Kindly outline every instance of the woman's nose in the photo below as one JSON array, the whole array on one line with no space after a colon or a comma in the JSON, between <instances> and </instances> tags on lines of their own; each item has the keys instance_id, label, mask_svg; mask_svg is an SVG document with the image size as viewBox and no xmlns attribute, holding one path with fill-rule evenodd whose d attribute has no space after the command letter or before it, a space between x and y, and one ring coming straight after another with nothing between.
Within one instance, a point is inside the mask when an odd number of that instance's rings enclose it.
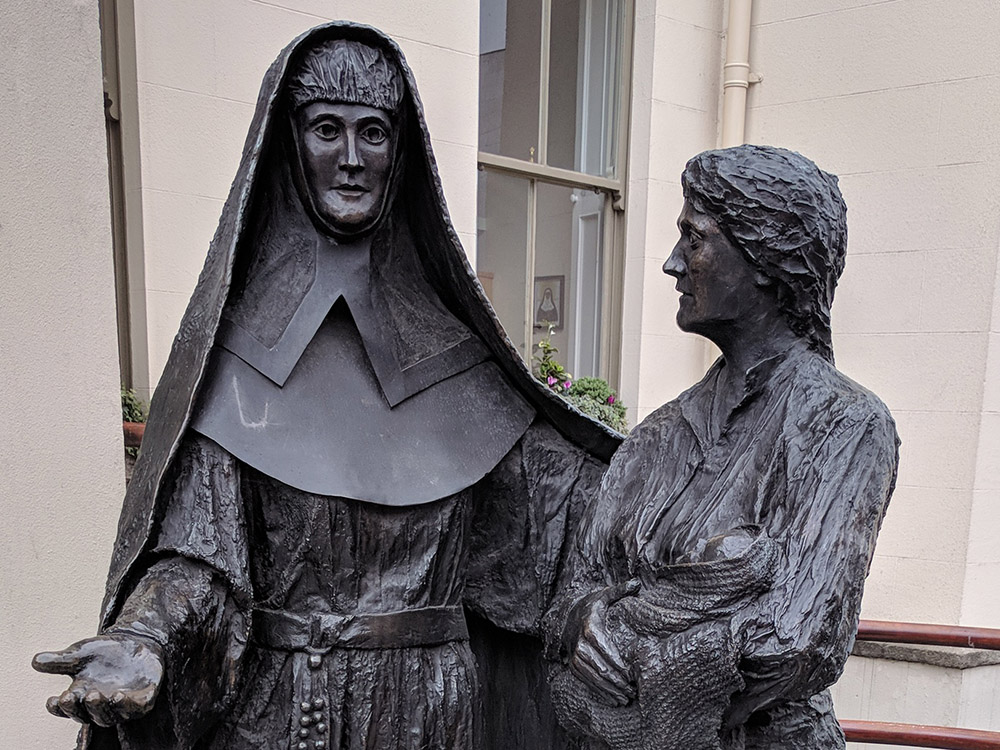
<instances>
[{"instance_id":1,"label":"woman's nose","mask_svg":"<svg viewBox=\"0 0 1000 750\"><path fill-rule=\"evenodd\" d=\"M686 273L686 265L683 259L681 249L681 242L678 242L664 264L663 267L663 273L679 278Z\"/></svg>"}]
</instances>

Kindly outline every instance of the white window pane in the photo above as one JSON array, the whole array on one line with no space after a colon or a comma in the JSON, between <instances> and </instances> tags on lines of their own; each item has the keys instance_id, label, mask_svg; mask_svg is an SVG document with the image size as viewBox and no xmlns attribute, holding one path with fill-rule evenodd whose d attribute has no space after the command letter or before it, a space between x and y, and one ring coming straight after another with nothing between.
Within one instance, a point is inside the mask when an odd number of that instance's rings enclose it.
<instances>
[{"instance_id":1,"label":"white window pane","mask_svg":"<svg viewBox=\"0 0 1000 750\"><path fill-rule=\"evenodd\" d=\"M601 287L603 275L603 220L606 196L592 191L539 183L537 190L537 222L532 310L533 314L534 345L545 336L549 323L554 323L552 342L560 352L555 356L575 377L599 375L600 353Z\"/></svg>"}]
</instances>

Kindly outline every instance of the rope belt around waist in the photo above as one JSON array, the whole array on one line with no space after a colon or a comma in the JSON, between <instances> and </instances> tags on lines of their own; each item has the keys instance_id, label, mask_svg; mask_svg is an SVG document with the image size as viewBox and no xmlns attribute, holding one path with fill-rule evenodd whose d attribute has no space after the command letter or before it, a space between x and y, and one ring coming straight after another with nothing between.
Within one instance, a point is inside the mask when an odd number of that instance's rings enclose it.
<instances>
[{"instance_id":1,"label":"rope belt around waist","mask_svg":"<svg viewBox=\"0 0 1000 750\"><path fill-rule=\"evenodd\" d=\"M324 614L299 615L276 610L258 609L254 611L254 642L261 646L278 650L324 653L334 648L373 649L403 648L438 645L454 641L468 640L469 636L462 606L434 606L386 613L359 613L350 615Z\"/></svg>"}]
</instances>

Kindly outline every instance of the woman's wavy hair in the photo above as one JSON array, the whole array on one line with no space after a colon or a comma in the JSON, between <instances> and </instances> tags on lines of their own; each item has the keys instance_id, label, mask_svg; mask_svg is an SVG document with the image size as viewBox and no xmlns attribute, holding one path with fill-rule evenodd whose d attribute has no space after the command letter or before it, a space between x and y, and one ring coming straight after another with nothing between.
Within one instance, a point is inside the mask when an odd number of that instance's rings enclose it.
<instances>
[{"instance_id":1,"label":"woman's wavy hair","mask_svg":"<svg viewBox=\"0 0 1000 750\"><path fill-rule=\"evenodd\" d=\"M697 210L713 218L730 241L743 252L754 268L776 282L779 304L794 333L808 340L812 349L833 362L830 314L837 282L844 269L847 241L846 206L839 189L837 177L818 168L814 162L795 152L770 146L744 145L725 149L705 151L689 160L682 175L683 196Z\"/></svg>"}]
</instances>

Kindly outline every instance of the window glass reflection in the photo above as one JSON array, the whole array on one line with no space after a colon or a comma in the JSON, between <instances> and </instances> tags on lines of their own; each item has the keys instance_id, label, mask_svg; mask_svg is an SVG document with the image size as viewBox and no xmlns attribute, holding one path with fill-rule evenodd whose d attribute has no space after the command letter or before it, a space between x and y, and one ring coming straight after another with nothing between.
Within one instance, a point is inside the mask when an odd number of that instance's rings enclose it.
<instances>
[{"instance_id":1,"label":"window glass reflection","mask_svg":"<svg viewBox=\"0 0 1000 750\"><path fill-rule=\"evenodd\" d=\"M621 0L552 0L552 30L550 48L547 161L549 165L605 177L615 177L616 129L619 102L617 93L620 70Z\"/></svg>"},{"instance_id":2,"label":"window glass reflection","mask_svg":"<svg viewBox=\"0 0 1000 750\"><path fill-rule=\"evenodd\" d=\"M480 59L479 150L529 161L536 161L539 126L539 96L541 33L541 2L537 0L480 0Z\"/></svg>"},{"instance_id":3,"label":"window glass reflection","mask_svg":"<svg viewBox=\"0 0 1000 750\"><path fill-rule=\"evenodd\" d=\"M523 356L529 351L526 338L526 293L528 229L529 184L528 180L494 172L480 171L478 193L477 274L510 339Z\"/></svg>"},{"instance_id":4,"label":"window glass reflection","mask_svg":"<svg viewBox=\"0 0 1000 750\"><path fill-rule=\"evenodd\" d=\"M546 335L549 324L553 325L552 342L560 352L555 357L576 377L598 375L600 362L601 287L603 275L603 226L606 196L592 191L539 183L537 191L536 243L532 303L533 345Z\"/></svg>"}]
</instances>

